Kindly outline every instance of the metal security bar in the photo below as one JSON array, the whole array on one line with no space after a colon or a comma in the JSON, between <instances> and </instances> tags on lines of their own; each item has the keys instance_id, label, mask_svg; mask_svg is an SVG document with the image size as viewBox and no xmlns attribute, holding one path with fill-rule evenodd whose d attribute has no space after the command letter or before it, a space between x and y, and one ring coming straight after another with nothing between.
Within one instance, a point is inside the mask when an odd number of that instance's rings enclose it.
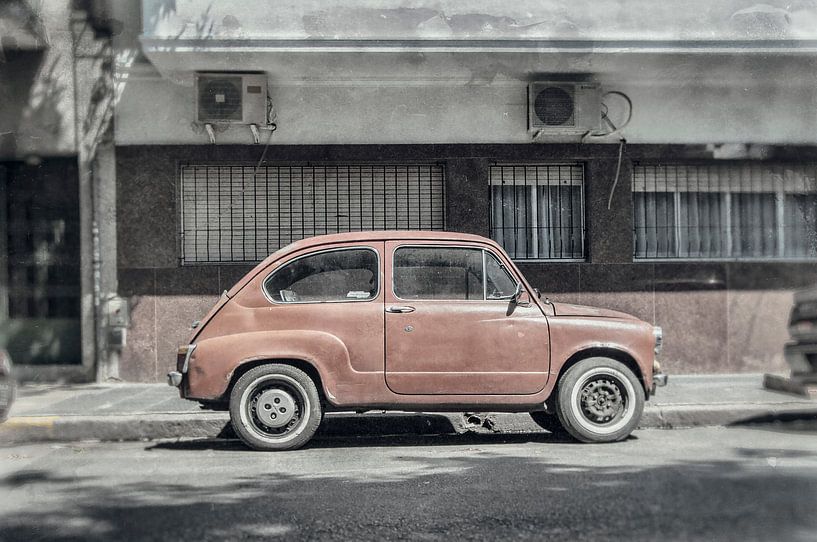
<instances>
[{"instance_id":1,"label":"metal security bar","mask_svg":"<svg viewBox=\"0 0 817 542\"><path fill-rule=\"evenodd\" d=\"M437 164L339 164L271 166L186 164L181 166L181 254L183 264L257 262L279 248L297 240L316 235L354 231L404 229L445 230L444 167Z\"/></svg>"},{"instance_id":2,"label":"metal security bar","mask_svg":"<svg viewBox=\"0 0 817 542\"><path fill-rule=\"evenodd\" d=\"M581 164L493 164L490 169L489 179L491 204L491 237L502 245L512 258L519 260L581 260L585 259L584 242L584 172Z\"/></svg>"},{"instance_id":3,"label":"metal security bar","mask_svg":"<svg viewBox=\"0 0 817 542\"><path fill-rule=\"evenodd\" d=\"M634 258L639 259L770 259L817 258L817 165L784 165L749 163L727 163L723 164L700 164L634 165L633 174Z\"/></svg>"}]
</instances>

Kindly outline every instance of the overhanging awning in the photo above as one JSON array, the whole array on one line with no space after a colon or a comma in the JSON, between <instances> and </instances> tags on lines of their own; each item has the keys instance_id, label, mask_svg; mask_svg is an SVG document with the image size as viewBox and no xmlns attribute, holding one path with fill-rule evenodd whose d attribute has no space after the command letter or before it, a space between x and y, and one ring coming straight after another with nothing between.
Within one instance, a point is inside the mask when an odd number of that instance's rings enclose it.
<instances>
[{"instance_id":1,"label":"overhanging awning","mask_svg":"<svg viewBox=\"0 0 817 542\"><path fill-rule=\"evenodd\" d=\"M817 54L817 40L701 40L691 41L615 40L598 41L578 40L511 40L507 39L487 40L456 39L448 40L347 40L321 40L305 39L301 40L253 39L172 39L143 37L141 41L146 54L173 52L177 53L194 52L198 53L239 52L253 53L266 52L273 53L302 52L329 53L365 52L394 53L418 52L427 53L537 53L541 54L578 53L603 53L610 54L629 53L652 54L658 53L679 54L703 53L734 54Z\"/></svg>"}]
</instances>

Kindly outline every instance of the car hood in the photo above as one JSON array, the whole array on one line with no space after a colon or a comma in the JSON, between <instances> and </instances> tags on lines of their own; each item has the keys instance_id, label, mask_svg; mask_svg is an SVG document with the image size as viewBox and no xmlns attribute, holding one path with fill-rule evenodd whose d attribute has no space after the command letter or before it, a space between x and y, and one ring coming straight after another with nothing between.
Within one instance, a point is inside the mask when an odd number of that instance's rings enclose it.
<instances>
[{"instance_id":1,"label":"car hood","mask_svg":"<svg viewBox=\"0 0 817 542\"><path fill-rule=\"evenodd\" d=\"M551 302L556 316L569 316L596 317L626 319L635 319L635 317L626 313L612 310L587 306L556 302Z\"/></svg>"}]
</instances>

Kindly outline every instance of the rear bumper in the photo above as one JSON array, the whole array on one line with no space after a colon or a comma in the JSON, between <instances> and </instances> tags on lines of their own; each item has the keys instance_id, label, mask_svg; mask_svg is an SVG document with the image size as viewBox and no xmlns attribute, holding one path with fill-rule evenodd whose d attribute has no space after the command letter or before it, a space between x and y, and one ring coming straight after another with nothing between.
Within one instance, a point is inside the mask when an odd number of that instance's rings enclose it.
<instances>
[{"instance_id":1,"label":"rear bumper","mask_svg":"<svg viewBox=\"0 0 817 542\"><path fill-rule=\"evenodd\" d=\"M197 346L196 344L190 344L180 347L177 353L176 366L178 370L167 373L167 382L169 386L179 388L181 398L186 398L186 392L184 384L186 374L188 373L191 359Z\"/></svg>"}]
</instances>

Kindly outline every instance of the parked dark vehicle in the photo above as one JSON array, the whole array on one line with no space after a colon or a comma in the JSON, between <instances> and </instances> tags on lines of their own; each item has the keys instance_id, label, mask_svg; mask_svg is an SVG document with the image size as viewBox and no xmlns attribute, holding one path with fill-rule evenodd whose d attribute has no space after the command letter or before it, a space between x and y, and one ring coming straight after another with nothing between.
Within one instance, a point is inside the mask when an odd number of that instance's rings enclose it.
<instances>
[{"instance_id":1,"label":"parked dark vehicle","mask_svg":"<svg viewBox=\"0 0 817 542\"><path fill-rule=\"evenodd\" d=\"M16 384L14 379L12 362L8 352L0 348L0 423L6 420L15 396Z\"/></svg>"},{"instance_id":2,"label":"parked dark vehicle","mask_svg":"<svg viewBox=\"0 0 817 542\"><path fill-rule=\"evenodd\" d=\"M792 340L785 348L785 358L792 370L792 377L810 378L817 384L817 287L795 293L794 300L789 322L789 332Z\"/></svg>"},{"instance_id":3,"label":"parked dark vehicle","mask_svg":"<svg viewBox=\"0 0 817 542\"><path fill-rule=\"evenodd\" d=\"M667 382L655 359L663 341L660 328L621 312L547 301L531 287L501 247L493 241L473 234L418 232L362 232L315 237L296 242L271 255L226 292L178 352L177 370L168 375L170 385L178 386L182 397L211 404L228 404L233 427L244 443L260 451L298 448L314 435L326 410L503 411L528 413L547 430L559 425L580 442L610 442L625 439L638 424L646 400L657 386Z\"/></svg>"}]
</instances>

